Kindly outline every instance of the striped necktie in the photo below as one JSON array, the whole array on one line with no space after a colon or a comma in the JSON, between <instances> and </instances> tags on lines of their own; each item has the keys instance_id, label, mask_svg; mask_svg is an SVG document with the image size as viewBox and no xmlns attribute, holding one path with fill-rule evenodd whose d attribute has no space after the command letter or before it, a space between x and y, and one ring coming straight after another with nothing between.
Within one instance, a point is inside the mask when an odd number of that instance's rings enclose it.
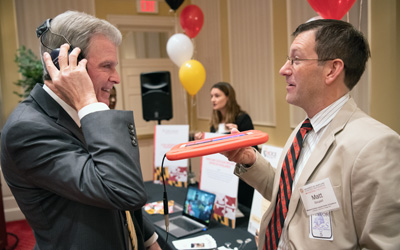
<instances>
[{"instance_id":1,"label":"striped necktie","mask_svg":"<svg viewBox=\"0 0 400 250\"><path fill-rule=\"evenodd\" d=\"M287 215L290 200L292 192L292 186L295 173L296 165L302 146L304 137L305 137L306 133L312 129L312 127L309 119L307 118L303 123L296 135L291 146L288 151L282 166L281 176L280 177L279 190L277 196L277 201L276 206L271 219L267 228L265 236L265 241L264 250L277 250L278 245L285 219Z\"/></svg>"}]
</instances>

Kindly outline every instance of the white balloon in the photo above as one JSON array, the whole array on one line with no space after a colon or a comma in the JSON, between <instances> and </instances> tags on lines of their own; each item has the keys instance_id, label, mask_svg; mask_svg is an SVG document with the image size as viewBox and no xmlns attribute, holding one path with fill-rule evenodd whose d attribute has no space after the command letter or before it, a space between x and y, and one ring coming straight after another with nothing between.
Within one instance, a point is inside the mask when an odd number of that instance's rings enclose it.
<instances>
[{"instance_id":1,"label":"white balloon","mask_svg":"<svg viewBox=\"0 0 400 250\"><path fill-rule=\"evenodd\" d=\"M187 35L181 33L177 33L170 37L167 43L167 47L166 47L168 55L173 62L179 67L192 58L194 50L192 41L191 40Z\"/></svg>"}]
</instances>

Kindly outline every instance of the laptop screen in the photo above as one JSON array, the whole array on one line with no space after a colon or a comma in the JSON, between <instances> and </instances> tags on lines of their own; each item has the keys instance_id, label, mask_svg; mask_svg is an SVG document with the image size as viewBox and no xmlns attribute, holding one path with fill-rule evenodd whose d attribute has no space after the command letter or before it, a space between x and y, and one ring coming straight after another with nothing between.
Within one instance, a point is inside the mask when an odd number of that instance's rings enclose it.
<instances>
[{"instance_id":1,"label":"laptop screen","mask_svg":"<svg viewBox=\"0 0 400 250\"><path fill-rule=\"evenodd\" d=\"M191 186L189 186L188 189L184 205L183 214L195 220L208 226L210 222L211 217L213 210L214 203L216 195L199 189Z\"/></svg>"}]
</instances>

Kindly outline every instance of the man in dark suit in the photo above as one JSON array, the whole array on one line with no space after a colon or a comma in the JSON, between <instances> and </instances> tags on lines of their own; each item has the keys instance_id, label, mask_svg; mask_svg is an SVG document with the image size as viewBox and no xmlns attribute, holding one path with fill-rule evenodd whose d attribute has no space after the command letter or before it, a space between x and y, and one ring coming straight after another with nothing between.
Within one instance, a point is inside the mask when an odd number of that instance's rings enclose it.
<instances>
[{"instance_id":1,"label":"man in dark suit","mask_svg":"<svg viewBox=\"0 0 400 250\"><path fill-rule=\"evenodd\" d=\"M107 22L86 14L72 11L68 11L46 22L36 30L42 45L45 84L34 88L27 99L20 104L10 116L3 130L1 141L1 165L6 180L18 204L32 228L36 239L35 249L67 249L105 249L160 249L156 241L157 237L151 224L143 219L141 209L147 200L140 166L138 146L132 111L109 110L108 106L110 89L121 81L115 67L118 63L117 49L122 39L121 33L113 26ZM132 238L128 229L129 215L127 211L132 215L135 231ZM52 59L49 53L53 54L56 48L60 48L58 62ZM78 54L84 57L79 61Z\"/></svg>"}]
</instances>

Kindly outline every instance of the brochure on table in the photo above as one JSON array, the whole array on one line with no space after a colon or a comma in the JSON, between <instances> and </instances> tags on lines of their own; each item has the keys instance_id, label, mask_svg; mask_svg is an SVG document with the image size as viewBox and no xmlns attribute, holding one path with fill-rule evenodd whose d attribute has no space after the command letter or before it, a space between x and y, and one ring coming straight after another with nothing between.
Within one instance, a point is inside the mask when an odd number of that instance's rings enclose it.
<instances>
[{"instance_id":1,"label":"brochure on table","mask_svg":"<svg viewBox=\"0 0 400 250\"><path fill-rule=\"evenodd\" d=\"M218 153L217 154L207 155L202 157L201 166L200 185L200 189L216 194L216 200L214 206L214 211L213 216L215 220L223 224L232 228L235 228L237 204L238 185L239 181L238 177L233 174L236 163L228 161L226 157ZM222 134L212 133L205 133L205 139L219 136Z\"/></svg>"},{"instance_id":2,"label":"brochure on table","mask_svg":"<svg viewBox=\"0 0 400 250\"><path fill-rule=\"evenodd\" d=\"M264 198L262 196L256 189L253 196L253 199L248 226L248 230L251 234L255 235L260 226L261 220L264 213L268 208L270 204L270 202ZM280 157L282 152L282 148L278 147L271 146L264 144L262 147L261 154L264 158L270 162L272 166L276 168Z\"/></svg>"},{"instance_id":3,"label":"brochure on table","mask_svg":"<svg viewBox=\"0 0 400 250\"><path fill-rule=\"evenodd\" d=\"M154 161L153 168L154 172L153 179L154 183L162 184L161 167L162 161L164 156L171 148L177 144L183 143L189 141L189 125L156 125L154 135ZM169 161L166 157L164 160L164 177L167 184L172 186L183 187L187 187L187 177L188 159L179 160L175 161Z\"/></svg>"}]
</instances>

